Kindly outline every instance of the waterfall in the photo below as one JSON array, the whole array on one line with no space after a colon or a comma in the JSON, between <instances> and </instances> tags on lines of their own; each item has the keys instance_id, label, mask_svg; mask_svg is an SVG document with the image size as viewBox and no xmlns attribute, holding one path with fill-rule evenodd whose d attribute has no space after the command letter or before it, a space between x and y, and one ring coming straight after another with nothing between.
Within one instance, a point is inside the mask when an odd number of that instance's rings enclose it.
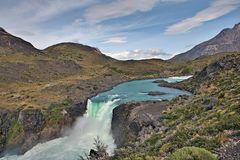
<instances>
[{"instance_id":1,"label":"waterfall","mask_svg":"<svg viewBox=\"0 0 240 160\"><path fill-rule=\"evenodd\" d=\"M56 139L45 143L39 144L27 152L23 155L17 156L6 156L0 159L3 160L52 160L56 159L61 160L76 160L81 155L88 154L93 147L94 140L97 136L101 139L104 144L108 145L107 152L111 155L116 147L113 138L111 134L111 124L112 112L113 108L117 106L118 99L116 99L116 96L109 96L109 98L106 102L98 101L93 101L89 99L87 105L87 113L82 117L78 118L73 129L67 132L68 136L61 138Z\"/></svg>"},{"instance_id":2,"label":"waterfall","mask_svg":"<svg viewBox=\"0 0 240 160\"><path fill-rule=\"evenodd\" d=\"M111 126L112 112L114 108L120 104L131 102L135 101L135 102L151 100L159 100L161 99L170 100L180 95L191 95L191 93L184 91L179 90L165 87L159 87L157 83L153 83L154 81L159 80L164 80L170 82L178 82L191 77L189 76L182 77L176 77L153 79L139 80L123 83L113 88L112 90L98 94L97 96L92 98L88 100L87 107L87 112L84 116L77 119L73 128L66 132L66 136L59 138L43 143L37 145L23 155L6 155L0 159L1 160L57 160L75 160L79 159L80 155L88 154L91 148L93 148L94 138L99 137L108 147L107 151L110 155L114 153L115 146L113 138L111 134ZM151 96L143 93L147 93L152 91L158 91L166 94L159 96Z\"/></svg>"}]
</instances>

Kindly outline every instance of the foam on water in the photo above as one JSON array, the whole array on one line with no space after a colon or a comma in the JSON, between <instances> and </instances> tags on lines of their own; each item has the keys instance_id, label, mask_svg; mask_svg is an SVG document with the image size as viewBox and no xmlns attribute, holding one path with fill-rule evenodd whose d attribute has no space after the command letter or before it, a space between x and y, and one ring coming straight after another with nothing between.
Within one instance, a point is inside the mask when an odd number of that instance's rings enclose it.
<instances>
[{"instance_id":1,"label":"foam on water","mask_svg":"<svg viewBox=\"0 0 240 160\"><path fill-rule=\"evenodd\" d=\"M155 79L142 80L127 82L119 85L115 87L110 91L105 92L98 95L88 100L87 107L87 113L82 117L78 118L74 126L71 130L67 132L67 136L59 138L43 143L37 145L23 155L6 155L2 158L0 160L57 160L75 160L79 159L80 155L87 153L93 148L94 138L99 137L104 143L108 145L108 153L112 155L116 147L113 138L111 134L111 128L112 110L120 104L133 101L158 100L167 99L169 100L179 95L190 95L190 93L185 91L163 87L159 87L157 83L152 83L156 80L165 80L169 82L179 82L190 77L175 77ZM151 96L141 93L147 93L151 91L159 91L167 94L166 95L156 96Z\"/></svg>"},{"instance_id":2,"label":"foam on water","mask_svg":"<svg viewBox=\"0 0 240 160\"><path fill-rule=\"evenodd\" d=\"M113 154L115 147L114 141L111 135L110 128L111 130L111 115L112 115L110 111L116 106L118 99L115 99L116 96L112 96L107 102L101 102L97 103L90 100L88 100L87 113L82 117L78 119L73 129L68 132L68 136L61 138L56 139L45 143L39 144L32 149L27 152L23 155L19 156L6 156L0 160L56 160L54 159L63 160L76 160L79 156L89 152L89 150L93 148L94 138L99 137L104 143L108 145L108 150L107 150L109 154Z\"/></svg>"}]
</instances>

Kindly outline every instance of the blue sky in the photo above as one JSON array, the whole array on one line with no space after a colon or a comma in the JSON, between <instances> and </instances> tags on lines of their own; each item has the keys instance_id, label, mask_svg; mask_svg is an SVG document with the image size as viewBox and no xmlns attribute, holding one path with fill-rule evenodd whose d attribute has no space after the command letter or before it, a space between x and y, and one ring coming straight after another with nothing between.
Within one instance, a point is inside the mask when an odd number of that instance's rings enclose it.
<instances>
[{"instance_id":1,"label":"blue sky","mask_svg":"<svg viewBox=\"0 0 240 160\"><path fill-rule=\"evenodd\" d=\"M129 59L161 58L166 59L190 49L195 45L211 38L225 28L231 28L235 24L240 22L240 0L20 0L10 0L6 1L0 1L0 25L12 34L19 36L30 42L38 48L42 49L54 44L62 42L75 42L90 45L98 48L104 53L115 58L124 60Z\"/></svg>"}]
</instances>

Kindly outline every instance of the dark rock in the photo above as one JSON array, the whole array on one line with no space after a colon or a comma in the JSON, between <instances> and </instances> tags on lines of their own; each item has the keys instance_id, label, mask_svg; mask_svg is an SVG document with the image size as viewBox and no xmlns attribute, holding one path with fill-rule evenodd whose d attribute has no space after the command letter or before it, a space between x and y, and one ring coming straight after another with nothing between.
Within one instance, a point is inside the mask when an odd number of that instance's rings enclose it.
<instances>
[{"instance_id":1,"label":"dark rock","mask_svg":"<svg viewBox=\"0 0 240 160\"><path fill-rule=\"evenodd\" d=\"M240 140L232 140L226 144L224 144L226 145L222 147L219 152L219 159L222 160L239 160L240 158Z\"/></svg>"},{"instance_id":2,"label":"dark rock","mask_svg":"<svg viewBox=\"0 0 240 160\"><path fill-rule=\"evenodd\" d=\"M148 95L153 96L161 96L166 94L167 93L159 92L149 92Z\"/></svg>"},{"instance_id":3,"label":"dark rock","mask_svg":"<svg viewBox=\"0 0 240 160\"><path fill-rule=\"evenodd\" d=\"M67 111L69 113L70 117L76 118L80 116L83 116L87 109L86 106L87 108L87 102L85 101L86 102L81 102L77 104L75 104L68 108Z\"/></svg>"},{"instance_id":4,"label":"dark rock","mask_svg":"<svg viewBox=\"0 0 240 160\"><path fill-rule=\"evenodd\" d=\"M162 125L161 121L162 119L162 113L165 108L165 106L167 102L153 101L149 101L147 102L136 103L130 104L123 104L115 108L113 111L112 123L111 128L113 137L118 148L122 147L123 146L127 143L132 141L135 139L142 139L142 138L145 134L149 134L155 130L161 129Z\"/></svg>"},{"instance_id":5,"label":"dark rock","mask_svg":"<svg viewBox=\"0 0 240 160\"><path fill-rule=\"evenodd\" d=\"M238 72L240 68L240 57L235 55L229 55L231 56L226 56L226 57L212 64L211 64L203 69L203 70L192 78L198 82L200 82L212 79L214 76L215 75L221 71L225 70L229 70L233 69Z\"/></svg>"},{"instance_id":6,"label":"dark rock","mask_svg":"<svg viewBox=\"0 0 240 160\"><path fill-rule=\"evenodd\" d=\"M163 83L169 83L167 81L163 80L157 80L152 83L154 83L163 84L161 83L165 84Z\"/></svg>"},{"instance_id":7,"label":"dark rock","mask_svg":"<svg viewBox=\"0 0 240 160\"><path fill-rule=\"evenodd\" d=\"M121 105L117 107L113 110L113 113L111 127L113 137L118 148L122 147L127 141L128 127L129 123L128 120L129 108L122 105Z\"/></svg>"},{"instance_id":8,"label":"dark rock","mask_svg":"<svg viewBox=\"0 0 240 160\"><path fill-rule=\"evenodd\" d=\"M44 116L41 110L39 109L24 109L26 110L22 110L19 115L19 122L22 124L24 132L27 133L35 133L41 131L44 125L45 121Z\"/></svg>"},{"instance_id":9,"label":"dark rock","mask_svg":"<svg viewBox=\"0 0 240 160\"><path fill-rule=\"evenodd\" d=\"M12 111L5 109L0 109L0 155L5 151L6 147L7 135L9 130L13 124L17 119L18 116L16 111Z\"/></svg>"},{"instance_id":10,"label":"dark rock","mask_svg":"<svg viewBox=\"0 0 240 160\"><path fill-rule=\"evenodd\" d=\"M183 83L181 82L185 82L189 80L190 79L184 81L180 82L172 83L170 83L166 81L162 80L155 81L155 83L158 83L158 86L163 87L174 88L182 90L186 90L187 91L192 92L192 89L190 88L185 88L187 87L180 85Z\"/></svg>"},{"instance_id":11,"label":"dark rock","mask_svg":"<svg viewBox=\"0 0 240 160\"><path fill-rule=\"evenodd\" d=\"M39 140L39 134L32 134L28 135L20 149L20 151L19 149L20 154L24 154L26 152L37 144L38 144Z\"/></svg>"},{"instance_id":12,"label":"dark rock","mask_svg":"<svg viewBox=\"0 0 240 160\"><path fill-rule=\"evenodd\" d=\"M129 127L129 128L136 137L141 130L141 127L137 122L133 121L134 122L130 122Z\"/></svg>"},{"instance_id":13,"label":"dark rock","mask_svg":"<svg viewBox=\"0 0 240 160\"><path fill-rule=\"evenodd\" d=\"M96 151L92 149L91 148L89 155L91 157L97 158L99 156L97 152L98 151Z\"/></svg>"}]
</instances>

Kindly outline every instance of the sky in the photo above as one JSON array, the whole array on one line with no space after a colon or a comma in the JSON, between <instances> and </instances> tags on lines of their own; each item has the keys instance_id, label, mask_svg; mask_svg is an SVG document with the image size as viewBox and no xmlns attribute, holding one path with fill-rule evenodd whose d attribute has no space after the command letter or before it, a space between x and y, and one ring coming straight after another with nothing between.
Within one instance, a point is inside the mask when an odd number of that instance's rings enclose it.
<instances>
[{"instance_id":1,"label":"sky","mask_svg":"<svg viewBox=\"0 0 240 160\"><path fill-rule=\"evenodd\" d=\"M177 54L187 51L196 45L213 37L219 33L223 28L231 28L236 24L240 22L240 0L19 0L0 0L0 26L9 32L30 42L37 48L42 49L61 42L71 42L84 44L99 48L105 54L114 58L122 60L135 59L145 59L156 58L167 59L172 57Z\"/></svg>"}]
</instances>

